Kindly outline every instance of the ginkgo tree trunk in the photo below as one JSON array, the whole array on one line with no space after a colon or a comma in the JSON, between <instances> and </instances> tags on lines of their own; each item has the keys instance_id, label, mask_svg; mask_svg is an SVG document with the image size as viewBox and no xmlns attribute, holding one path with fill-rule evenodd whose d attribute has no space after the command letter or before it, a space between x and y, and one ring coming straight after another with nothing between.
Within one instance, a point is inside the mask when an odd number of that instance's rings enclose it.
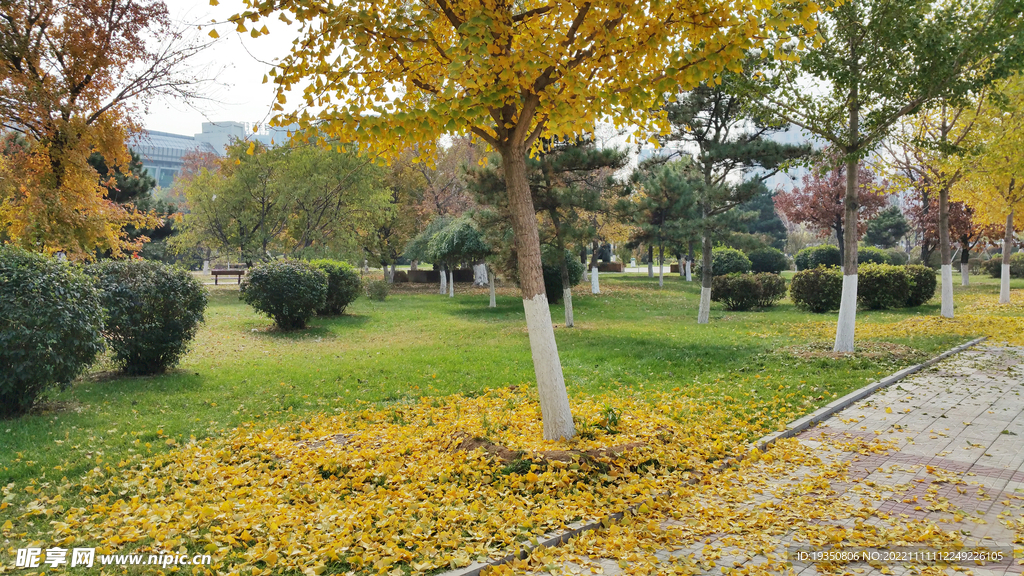
<instances>
[{"instance_id":1,"label":"ginkgo tree trunk","mask_svg":"<svg viewBox=\"0 0 1024 576\"><path fill-rule=\"evenodd\" d=\"M390 2L368 0L328 3L323 0L244 0L247 9L229 19L236 30L257 37L268 33L276 18L296 24L300 37L268 77L278 86L277 125L297 124L304 136L328 145L358 144L357 148L390 159L415 144L425 158L435 151L439 134L474 135L501 155L520 269L520 282L541 405L545 439L571 438L575 433L542 278L538 231L524 159L546 140L592 133L596 119L606 117L618 124L636 124L644 134L665 130L663 116L653 112L668 94L689 89L729 67L737 68L746 50L761 48L774 53L810 20L816 9L810 0L740 3L724 0L637 1L433 0ZM285 110L291 89L301 87L303 105Z\"/></svg>"}]
</instances>

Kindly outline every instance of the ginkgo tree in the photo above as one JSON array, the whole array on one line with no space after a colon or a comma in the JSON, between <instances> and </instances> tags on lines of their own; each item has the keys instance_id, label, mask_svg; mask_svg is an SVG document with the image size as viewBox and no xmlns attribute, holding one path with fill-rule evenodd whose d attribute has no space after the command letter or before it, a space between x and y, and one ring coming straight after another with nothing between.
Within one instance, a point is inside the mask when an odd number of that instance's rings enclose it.
<instances>
[{"instance_id":1,"label":"ginkgo tree","mask_svg":"<svg viewBox=\"0 0 1024 576\"><path fill-rule=\"evenodd\" d=\"M994 225L1005 225L1002 253L1000 303L1010 304L1010 254L1015 230L1024 230L1024 76L1018 74L1003 82L997 89L996 96L979 109L974 141L976 153L963 159L965 166L952 168L963 171L967 175L953 186L953 198L967 202L974 210L974 218L983 224Z\"/></svg>"},{"instance_id":2,"label":"ginkgo tree","mask_svg":"<svg viewBox=\"0 0 1024 576\"><path fill-rule=\"evenodd\" d=\"M439 133L470 134L488 144L502 158L520 268L520 283L547 439L571 438L575 432L542 278L540 243L524 160L546 140L591 132L598 117L608 117L618 125L635 124L644 134L669 129L663 114L654 112L667 95L692 88L728 68L737 69L746 51L757 48L775 52L779 38L811 27L816 5L809 0L757 1L722 0L665 2L658 0L412 0L404 2L364 0L336 3L319 0L245 0L246 9L230 19L238 32L265 35L274 18L296 25L299 35L291 50L269 74L279 91L275 122L282 125L297 124L308 137L352 143L387 158L414 144L429 153ZM290 105L287 98L292 89L302 92L302 106Z\"/></svg>"},{"instance_id":3,"label":"ginkgo tree","mask_svg":"<svg viewBox=\"0 0 1024 576\"><path fill-rule=\"evenodd\" d=\"M1024 51L1024 0L953 0L945 3L928 0L847 0L824 12L815 44L794 46L798 61L784 60L778 67L765 67L773 91L764 90L763 109L766 115L798 126L825 142L842 156L841 162L846 165L845 244L842 296L834 346L835 352L853 352L857 305L858 177L857 162L871 153L902 118L943 100L957 102L1019 68Z\"/></svg>"}]
</instances>

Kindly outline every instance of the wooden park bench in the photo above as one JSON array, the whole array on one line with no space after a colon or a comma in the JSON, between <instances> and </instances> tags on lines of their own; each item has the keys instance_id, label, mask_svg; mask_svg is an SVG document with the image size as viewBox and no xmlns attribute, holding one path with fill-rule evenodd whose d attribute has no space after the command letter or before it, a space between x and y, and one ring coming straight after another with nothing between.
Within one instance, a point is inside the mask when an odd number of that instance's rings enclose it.
<instances>
[{"instance_id":1,"label":"wooden park bench","mask_svg":"<svg viewBox=\"0 0 1024 576\"><path fill-rule=\"evenodd\" d=\"M211 274L214 278L216 286L219 282L219 276L231 276L233 275L237 277L237 283L240 284L241 277L245 274L246 270L242 269L214 269L216 270L211 270Z\"/></svg>"}]
</instances>

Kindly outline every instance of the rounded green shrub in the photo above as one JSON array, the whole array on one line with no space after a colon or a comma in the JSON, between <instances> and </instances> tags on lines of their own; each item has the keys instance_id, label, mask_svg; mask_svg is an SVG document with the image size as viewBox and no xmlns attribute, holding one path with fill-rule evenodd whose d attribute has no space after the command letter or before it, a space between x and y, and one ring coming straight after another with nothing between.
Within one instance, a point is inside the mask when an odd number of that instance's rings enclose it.
<instances>
[{"instance_id":1,"label":"rounded green shrub","mask_svg":"<svg viewBox=\"0 0 1024 576\"><path fill-rule=\"evenodd\" d=\"M712 274L716 276L721 275L737 273L746 273L751 271L751 261L742 251L726 247L713 248L712 255ZM695 270L696 274L699 278L702 274L702 264L700 259L698 259Z\"/></svg>"},{"instance_id":2,"label":"rounded green shrub","mask_svg":"<svg viewBox=\"0 0 1024 576\"><path fill-rule=\"evenodd\" d=\"M390 285L384 280L368 280L365 284L364 288L368 299L381 302L385 301L390 292Z\"/></svg>"},{"instance_id":3,"label":"rounded green shrub","mask_svg":"<svg viewBox=\"0 0 1024 576\"><path fill-rule=\"evenodd\" d=\"M560 265L554 257L556 250L550 250L551 255L546 254L542 268L546 296L549 303L556 303L561 301L563 297L563 286ZM566 249L565 254L570 286L576 286L582 279L585 265L575 256Z\"/></svg>"},{"instance_id":4,"label":"rounded green shrub","mask_svg":"<svg viewBox=\"0 0 1024 576\"><path fill-rule=\"evenodd\" d=\"M996 256L983 262L981 266L982 270L993 278L1001 278L1002 270L1002 260L1001 255L996 255Z\"/></svg>"},{"instance_id":5,"label":"rounded green shrub","mask_svg":"<svg viewBox=\"0 0 1024 576\"><path fill-rule=\"evenodd\" d=\"M52 385L66 386L91 364L103 347L102 331L102 312L99 294L90 278L66 263L15 248L0 245L0 368L0 417L11 417L30 410L40 395Z\"/></svg>"},{"instance_id":6,"label":"rounded green shrub","mask_svg":"<svg viewBox=\"0 0 1024 576\"><path fill-rule=\"evenodd\" d=\"M763 308L773 306L785 297L787 290L786 282L779 274L765 272L755 275L760 285L760 292L757 306Z\"/></svg>"},{"instance_id":7,"label":"rounded green shrub","mask_svg":"<svg viewBox=\"0 0 1024 576\"><path fill-rule=\"evenodd\" d=\"M753 274L733 273L714 276L712 282L711 301L722 302L727 310L736 311L749 310L757 304L760 292L760 286Z\"/></svg>"},{"instance_id":8,"label":"rounded green shrub","mask_svg":"<svg viewBox=\"0 0 1024 576\"><path fill-rule=\"evenodd\" d=\"M317 315L338 315L343 314L348 305L352 303L359 295L362 287L360 276L356 268L346 262L323 259L310 261L311 265L325 273L328 279L328 285L326 303L322 308L317 310Z\"/></svg>"},{"instance_id":9,"label":"rounded green shrub","mask_svg":"<svg viewBox=\"0 0 1024 576\"><path fill-rule=\"evenodd\" d=\"M1011 278L1024 278L1024 252L1018 252L1011 255L1010 260L1010 272Z\"/></svg>"},{"instance_id":10,"label":"rounded green shrub","mask_svg":"<svg viewBox=\"0 0 1024 576\"><path fill-rule=\"evenodd\" d=\"M838 247L831 245L821 245L802 249L794 257L797 271L808 270L822 266L841 266L840 255Z\"/></svg>"},{"instance_id":11,"label":"rounded green shrub","mask_svg":"<svg viewBox=\"0 0 1024 576\"><path fill-rule=\"evenodd\" d=\"M919 306L929 301L934 295L936 291L938 283L935 271L929 267L921 265L910 265L903 268L906 274L910 283L910 287L906 301L903 305L906 307L914 307Z\"/></svg>"},{"instance_id":12,"label":"rounded green shrub","mask_svg":"<svg viewBox=\"0 0 1024 576\"><path fill-rule=\"evenodd\" d=\"M771 247L767 247L752 252L747 256L751 262L751 271L757 273L771 273L778 274L785 270L789 269L789 262L785 255L779 250Z\"/></svg>"},{"instance_id":13,"label":"rounded green shrub","mask_svg":"<svg viewBox=\"0 0 1024 576\"><path fill-rule=\"evenodd\" d=\"M901 250L893 248L885 250L887 259L887 263L893 265L907 265L909 261L909 255Z\"/></svg>"},{"instance_id":14,"label":"rounded green shrub","mask_svg":"<svg viewBox=\"0 0 1024 576\"><path fill-rule=\"evenodd\" d=\"M305 262L297 260L282 260L257 265L247 272L241 283L239 298L258 311L271 317L281 330L291 330L304 328L309 319L326 304L328 288L328 279L327 274Z\"/></svg>"},{"instance_id":15,"label":"rounded green shrub","mask_svg":"<svg viewBox=\"0 0 1024 576\"><path fill-rule=\"evenodd\" d=\"M905 267L882 264L869 263L858 265L857 291L858 304L869 309L885 309L903 307L908 300L911 284Z\"/></svg>"},{"instance_id":16,"label":"rounded green shrub","mask_svg":"<svg viewBox=\"0 0 1024 576\"><path fill-rule=\"evenodd\" d=\"M858 264L866 264L870 263L879 264L891 264L889 255L885 250L873 247L858 248L857 255Z\"/></svg>"},{"instance_id":17,"label":"rounded green shrub","mask_svg":"<svg viewBox=\"0 0 1024 576\"><path fill-rule=\"evenodd\" d=\"M755 274L734 273L714 276L712 285L711 300L717 302L722 302L727 310L736 311L748 310L755 307L768 307L773 305L783 298L786 292L785 281L777 274L766 272Z\"/></svg>"},{"instance_id":18,"label":"rounded green shrub","mask_svg":"<svg viewBox=\"0 0 1024 576\"><path fill-rule=\"evenodd\" d=\"M104 337L117 365L127 374L142 375L159 373L176 364L185 353L203 321L207 300L206 290L189 272L154 261L140 260L108 260L89 267L89 273L96 278L96 284L101 292L101 301L106 314Z\"/></svg>"},{"instance_id":19,"label":"rounded green shrub","mask_svg":"<svg viewBox=\"0 0 1024 576\"><path fill-rule=\"evenodd\" d=\"M795 274L790 284L790 295L796 306L817 313L822 313L838 309L841 301L843 277L840 269L835 266L819 266L814 268L803 270Z\"/></svg>"}]
</instances>

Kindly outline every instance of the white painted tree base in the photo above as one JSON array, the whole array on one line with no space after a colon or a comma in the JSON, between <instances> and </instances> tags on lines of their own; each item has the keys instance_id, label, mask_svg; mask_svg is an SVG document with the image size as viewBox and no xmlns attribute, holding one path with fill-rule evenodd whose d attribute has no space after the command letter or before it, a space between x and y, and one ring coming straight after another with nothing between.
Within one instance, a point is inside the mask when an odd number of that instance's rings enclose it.
<instances>
[{"instance_id":1,"label":"white painted tree base","mask_svg":"<svg viewBox=\"0 0 1024 576\"><path fill-rule=\"evenodd\" d=\"M583 281L585 282L589 282L590 280L588 271L586 267L587 266L584 266L583 277Z\"/></svg>"},{"instance_id":2,"label":"white painted tree base","mask_svg":"<svg viewBox=\"0 0 1024 576\"><path fill-rule=\"evenodd\" d=\"M563 288L563 296L565 319L565 327L574 327L573 309L572 300L572 292L570 288Z\"/></svg>"},{"instance_id":3,"label":"white painted tree base","mask_svg":"<svg viewBox=\"0 0 1024 576\"><path fill-rule=\"evenodd\" d=\"M965 265L962 265L961 272L962 286L970 286L969 279L969 266Z\"/></svg>"},{"instance_id":4,"label":"white painted tree base","mask_svg":"<svg viewBox=\"0 0 1024 576\"><path fill-rule=\"evenodd\" d=\"M852 353L854 349L854 343L857 303L857 283L858 275L843 275L843 285L841 302L834 346L834 352L843 352Z\"/></svg>"},{"instance_id":5,"label":"white painted tree base","mask_svg":"<svg viewBox=\"0 0 1024 576\"><path fill-rule=\"evenodd\" d=\"M440 272L440 294L444 296L447 292L447 273L443 268Z\"/></svg>"},{"instance_id":6,"label":"white painted tree base","mask_svg":"<svg viewBox=\"0 0 1024 576\"><path fill-rule=\"evenodd\" d=\"M489 301L489 308L496 308L496 298L494 277L493 273L488 275L489 293L490 300Z\"/></svg>"},{"instance_id":7,"label":"white painted tree base","mask_svg":"<svg viewBox=\"0 0 1024 576\"><path fill-rule=\"evenodd\" d=\"M539 294L530 299L523 300L542 413L545 440L571 439L575 434L575 429L565 386L547 299L545 294Z\"/></svg>"},{"instance_id":8,"label":"white painted tree base","mask_svg":"<svg viewBox=\"0 0 1024 576\"><path fill-rule=\"evenodd\" d=\"M952 280L952 272L951 265L941 265L941 307L940 316L948 318L954 318L954 306Z\"/></svg>"},{"instance_id":9,"label":"white painted tree base","mask_svg":"<svg viewBox=\"0 0 1024 576\"><path fill-rule=\"evenodd\" d=\"M448 285L449 293L449 297L452 298L454 297L454 272L450 270L449 275L449 281Z\"/></svg>"},{"instance_id":10,"label":"white painted tree base","mask_svg":"<svg viewBox=\"0 0 1024 576\"><path fill-rule=\"evenodd\" d=\"M659 266L659 288L663 288L664 282L664 268L663 264Z\"/></svg>"},{"instance_id":11,"label":"white painted tree base","mask_svg":"<svg viewBox=\"0 0 1024 576\"><path fill-rule=\"evenodd\" d=\"M698 324L705 324L709 323L710 307L711 288L702 286L698 314Z\"/></svg>"},{"instance_id":12,"label":"white painted tree base","mask_svg":"<svg viewBox=\"0 0 1024 576\"><path fill-rule=\"evenodd\" d=\"M482 264L476 264L473 266L474 274L474 286L480 286L480 287L488 285L488 275L486 265Z\"/></svg>"},{"instance_id":13,"label":"white painted tree base","mask_svg":"<svg viewBox=\"0 0 1024 576\"><path fill-rule=\"evenodd\" d=\"M1010 264L1002 264L1001 269L1000 295L999 304L1010 304Z\"/></svg>"},{"instance_id":14,"label":"white painted tree base","mask_svg":"<svg viewBox=\"0 0 1024 576\"><path fill-rule=\"evenodd\" d=\"M592 294L600 294L599 279L599 271L596 266L592 268L591 277L591 288Z\"/></svg>"},{"instance_id":15,"label":"white painted tree base","mask_svg":"<svg viewBox=\"0 0 1024 576\"><path fill-rule=\"evenodd\" d=\"M688 259L685 264L685 273L687 283L692 281L691 268L691 263Z\"/></svg>"}]
</instances>

